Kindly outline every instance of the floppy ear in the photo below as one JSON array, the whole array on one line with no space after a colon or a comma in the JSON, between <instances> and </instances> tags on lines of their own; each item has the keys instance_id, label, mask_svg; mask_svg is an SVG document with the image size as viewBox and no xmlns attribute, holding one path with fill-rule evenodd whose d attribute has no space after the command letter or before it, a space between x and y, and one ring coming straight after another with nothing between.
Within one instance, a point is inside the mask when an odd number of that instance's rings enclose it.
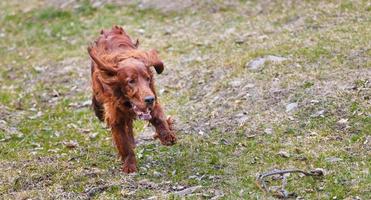
<instances>
[{"instance_id":1,"label":"floppy ear","mask_svg":"<svg viewBox=\"0 0 371 200\"><path fill-rule=\"evenodd\" d=\"M158 74L160 74L162 73L164 69L164 65L162 61L159 59L158 54L156 50L151 50L148 52L146 52L146 56L145 61L144 61L147 67L153 66Z\"/></svg>"},{"instance_id":2,"label":"floppy ear","mask_svg":"<svg viewBox=\"0 0 371 200\"><path fill-rule=\"evenodd\" d=\"M93 90L96 91L103 91L104 94L113 94L113 89L117 84L115 83L118 83L116 76L112 77L107 79L102 77L102 75L100 72L96 71L93 75L94 76L93 81L93 87L97 87L100 89L98 90Z\"/></svg>"},{"instance_id":3,"label":"floppy ear","mask_svg":"<svg viewBox=\"0 0 371 200\"><path fill-rule=\"evenodd\" d=\"M87 48L88 52L93 61L96 63L98 68L102 71L107 73L107 74L112 76L117 74L117 70L115 66L111 63L109 63L101 59L98 53L97 48L98 47L94 47L91 45Z\"/></svg>"},{"instance_id":4,"label":"floppy ear","mask_svg":"<svg viewBox=\"0 0 371 200\"><path fill-rule=\"evenodd\" d=\"M130 50L125 53L117 55L116 60L115 62L119 62L128 58L135 58L140 60L144 63L146 67L150 67L153 66L158 74L160 74L162 73L164 69L164 65L163 63L158 56L158 54L156 50L151 50L147 52L134 49L136 50Z\"/></svg>"},{"instance_id":5,"label":"floppy ear","mask_svg":"<svg viewBox=\"0 0 371 200\"><path fill-rule=\"evenodd\" d=\"M107 75L104 73L100 73L99 77L98 75L100 81L104 84L112 87L113 86L117 85L117 83L119 83L118 77L117 76L113 76Z\"/></svg>"}]
</instances>

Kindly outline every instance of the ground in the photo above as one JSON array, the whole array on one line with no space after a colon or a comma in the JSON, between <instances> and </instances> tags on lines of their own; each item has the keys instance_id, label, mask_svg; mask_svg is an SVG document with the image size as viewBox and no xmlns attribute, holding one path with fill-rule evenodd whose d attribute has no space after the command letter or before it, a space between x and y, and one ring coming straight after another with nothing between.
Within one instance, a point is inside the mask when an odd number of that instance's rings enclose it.
<instances>
[{"instance_id":1,"label":"ground","mask_svg":"<svg viewBox=\"0 0 371 200\"><path fill-rule=\"evenodd\" d=\"M139 199L274 199L273 193L264 193L256 184L256 175L279 169L301 169L307 171L318 168L324 171L324 177L304 177L294 174L288 177L286 189L303 199L371 199L371 187L371 119L370 110L371 44L370 1L349 1L193 1L102 1L17 0L0 2L0 158L0 199L53 198L111 199L116 198ZM138 173L130 175L123 174L108 130L95 117L90 107L89 58L86 51L87 45L96 38L100 30L117 24L122 25L134 39L139 38L142 49L157 48L166 65L165 72L156 76L158 93L167 113L175 118L179 141L175 146L167 147L152 139L153 129L145 122L139 121L135 123L138 145L136 149L139 169ZM269 185L280 185L279 181L270 179Z\"/></svg>"}]
</instances>

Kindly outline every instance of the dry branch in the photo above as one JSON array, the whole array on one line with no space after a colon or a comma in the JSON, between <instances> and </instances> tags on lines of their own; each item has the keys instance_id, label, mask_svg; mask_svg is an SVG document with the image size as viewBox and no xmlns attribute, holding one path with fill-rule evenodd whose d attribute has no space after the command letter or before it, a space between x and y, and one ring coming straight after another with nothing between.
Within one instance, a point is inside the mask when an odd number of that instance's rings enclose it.
<instances>
[{"instance_id":1,"label":"dry branch","mask_svg":"<svg viewBox=\"0 0 371 200\"><path fill-rule=\"evenodd\" d=\"M324 171L325 170L317 168L319 169L315 169L308 172L301 170L297 169L285 170L276 170L269 172L261 174L257 177L257 179L256 183L259 188L265 192L270 192L269 187L267 187L266 182L264 179L267 177L275 175L281 175L282 177L282 182L281 189L278 194L274 195L282 198L286 198L290 197L295 196L295 193L290 193L285 190L285 186L287 185L287 180L284 174L295 173L300 173L305 175L306 176L322 176L324 175Z\"/></svg>"}]
</instances>

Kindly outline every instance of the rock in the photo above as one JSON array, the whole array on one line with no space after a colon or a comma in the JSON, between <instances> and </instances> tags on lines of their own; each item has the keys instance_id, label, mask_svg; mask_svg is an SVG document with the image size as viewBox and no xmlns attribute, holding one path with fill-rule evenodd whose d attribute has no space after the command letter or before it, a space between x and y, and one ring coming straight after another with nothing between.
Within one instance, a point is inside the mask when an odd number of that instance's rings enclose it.
<instances>
[{"instance_id":1,"label":"rock","mask_svg":"<svg viewBox=\"0 0 371 200\"><path fill-rule=\"evenodd\" d=\"M335 157L327 157L329 158L325 158L325 161L332 163L338 162L343 160L343 159Z\"/></svg>"},{"instance_id":2,"label":"rock","mask_svg":"<svg viewBox=\"0 0 371 200\"><path fill-rule=\"evenodd\" d=\"M278 152L278 155L285 158L289 158L290 156L291 155L287 152L282 150Z\"/></svg>"},{"instance_id":3,"label":"rock","mask_svg":"<svg viewBox=\"0 0 371 200\"><path fill-rule=\"evenodd\" d=\"M264 64L266 60L262 58L258 58L258 59L252 61L246 65L246 67L252 70L256 70L261 68Z\"/></svg>"},{"instance_id":4,"label":"rock","mask_svg":"<svg viewBox=\"0 0 371 200\"><path fill-rule=\"evenodd\" d=\"M197 133L202 136L206 133L205 132L201 130Z\"/></svg>"},{"instance_id":5,"label":"rock","mask_svg":"<svg viewBox=\"0 0 371 200\"><path fill-rule=\"evenodd\" d=\"M311 115L310 117L324 117L324 115L323 115L325 112L325 110L321 110Z\"/></svg>"},{"instance_id":6,"label":"rock","mask_svg":"<svg viewBox=\"0 0 371 200\"><path fill-rule=\"evenodd\" d=\"M250 83L251 84L247 84L242 88L245 89L250 89L255 87L255 85Z\"/></svg>"},{"instance_id":7,"label":"rock","mask_svg":"<svg viewBox=\"0 0 371 200\"><path fill-rule=\"evenodd\" d=\"M264 131L264 133L269 135L273 134L273 129L271 128L266 128Z\"/></svg>"},{"instance_id":8,"label":"rock","mask_svg":"<svg viewBox=\"0 0 371 200\"><path fill-rule=\"evenodd\" d=\"M310 103L315 104L319 103L321 101L315 100L311 100Z\"/></svg>"},{"instance_id":9,"label":"rock","mask_svg":"<svg viewBox=\"0 0 371 200\"><path fill-rule=\"evenodd\" d=\"M137 29L137 32L142 35L146 32L145 31L144 29Z\"/></svg>"},{"instance_id":10,"label":"rock","mask_svg":"<svg viewBox=\"0 0 371 200\"><path fill-rule=\"evenodd\" d=\"M318 133L314 131L313 131L309 133L309 136L316 137L314 136L318 136Z\"/></svg>"},{"instance_id":11,"label":"rock","mask_svg":"<svg viewBox=\"0 0 371 200\"><path fill-rule=\"evenodd\" d=\"M90 139L95 139L98 135L98 133L96 132L92 133L90 133L89 136Z\"/></svg>"},{"instance_id":12,"label":"rock","mask_svg":"<svg viewBox=\"0 0 371 200\"><path fill-rule=\"evenodd\" d=\"M367 146L371 146L371 136L366 136L365 140L364 140L363 144Z\"/></svg>"},{"instance_id":13,"label":"rock","mask_svg":"<svg viewBox=\"0 0 371 200\"><path fill-rule=\"evenodd\" d=\"M233 80L229 82L229 85L232 87L239 87L242 83L242 81L238 79L237 80Z\"/></svg>"},{"instance_id":14,"label":"rock","mask_svg":"<svg viewBox=\"0 0 371 200\"><path fill-rule=\"evenodd\" d=\"M294 110L298 107L298 104L296 103L291 103L287 105L286 106L286 112L290 112Z\"/></svg>"},{"instance_id":15,"label":"rock","mask_svg":"<svg viewBox=\"0 0 371 200\"><path fill-rule=\"evenodd\" d=\"M344 118L340 119L337 123L337 124L342 125L344 125L348 123L348 119L345 119Z\"/></svg>"},{"instance_id":16,"label":"rock","mask_svg":"<svg viewBox=\"0 0 371 200\"><path fill-rule=\"evenodd\" d=\"M282 57L270 55L267 56L258 58L250 62L245 65L246 67L252 70L257 70L261 68L267 61L270 62L276 63L280 63L289 59Z\"/></svg>"},{"instance_id":17,"label":"rock","mask_svg":"<svg viewBox=\"0 0 371 200\"><path fill-rule=\"evenodd\" d=\"M162 177L163 176L162 173L155 171L154 170L153 175L156 177Z\"/></svg>"},{"instance_id":18,"label":"rock","mask_svg":"<svg viewBox=\"0 0 371 200\"><path fill-rule=\"evenodd\" d=\"M236 121L240 124L243 124L248 121L249 118L246 113L242 113L238 114L234 117L236 117Z\"/></svg>"},{"instance_id":19,"label":"rock","mask_svg":"<svg viewBox=\"0 0 371 200\"><path fill-rule=\"evenodd\" d=\"M67 148L72 149L78 147L78 142L76 141L71 141L73 140L66 142L64 142L64 144Z\"/></svg>"},{"instance_id":20,"label":"rock","mask_svg":"<svg viewBox=\"0 0 371 200\"><path fill-rule=\"evenodd\" d=\"M190 187L180 191L178 191L174 193L175 195L184 196L190 194L191 194L203 186L193 186L195 187Z\"/></svg>"},{"instance_id":21,"label":"rock","mask_svg":"<svg viewBox=\"0 0 371 200\"><path fill-rule=\"evenodd\" d=\"M178 1L166 0L141 0L138 6L139 8L144 9L152 9L159 10L159 11L167 13L168 12L177 12L185 10L189 8L193 5L193 1L189 0ZM122 1L125 2L127 1Z\"/></svg>"},{"instance_id":22,"label":"rock","mask_svg":"<svg viewBox=\"0 0 371 200\"><path fill-rule=\"evenodd\" d=\"M146 179L142 179L144 180L141 180L138 182L141 187L143 188L150 189L150 188L152 189L157 187L156 183L150 181Z\"/></svg>"},{"instance_id":23,"label":"rock","mask_svg":"<svg viewBox=\"0 0 371 200\"><path fill-rule=\"evenodd\" d=\"M93 3L92 6L94 8L99 8L103 6L103 2L99 1L97 1Z\"/></svg>"},{"instance_id":24,"label":"rock","mask_svg":"<svg viewBox=\"0 0 371 200\"><path fill-rule=\"evenodd\" d=\"M340 119L338 122L337 120L336 126L339 130L340 128L340 130L349 128L348 123L348 119L345 119L344 118Z\"/></svg>"},{"instance_id":25,"label":"rock","mask_svg":"<svg viewBox=\"0 0 371 200\"><path fill-rule=\"evenodd\" d=\"M316 168L310 171L310 172L315 175L318 176L324 176L325 174L325 170L322 168Z\"/></svg>"},{"instance_id":26,"label":"rock","mask_svg":"<svg viewBox=\"0 0 371 200\"><path fill-rule=\"evenodd\" d=\"M237 38L236 40L235 38L235 43L238 44L242 44L246 41L245 40L244 38Z\"/></svg>"},{"instance_id":27,"label":"rock","mask_svg":"<svg viewBox=\"0 0 371 200\"><path fill-rule=\"evenodd\" d=\"M87 101L79 102L70 103L69 106L70 107L78 109L85 107L87 107L91 106L92 102L91 100L85 100Z\"/></svg>"}]
</instances>

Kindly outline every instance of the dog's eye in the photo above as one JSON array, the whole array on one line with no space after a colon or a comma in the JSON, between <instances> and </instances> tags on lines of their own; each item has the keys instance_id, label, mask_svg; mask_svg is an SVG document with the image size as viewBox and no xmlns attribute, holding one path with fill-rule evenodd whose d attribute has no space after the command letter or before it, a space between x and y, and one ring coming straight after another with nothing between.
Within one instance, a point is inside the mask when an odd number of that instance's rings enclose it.
<instances>
[{"instance_id":1,"label":"dog's eye","mask_svg":"<svg viewBox=\"0 0 371 200\"><path fill-rule=\"evenodd\" d=\"M150 82L151 78L150 80L150 77L148 77L146 78L147 82Z\"/></svg>"},{"instance_id":2,"label":"dog's eye","mask_svg":"<svg viewBox=\"0 0 371 200\"><path fill-rule=\"evenodd\" d=\"M130 81L129 79L129 84L135 84L136 80L135 82L135 79L131 79Z\"/></svg>"}]
</instances>

